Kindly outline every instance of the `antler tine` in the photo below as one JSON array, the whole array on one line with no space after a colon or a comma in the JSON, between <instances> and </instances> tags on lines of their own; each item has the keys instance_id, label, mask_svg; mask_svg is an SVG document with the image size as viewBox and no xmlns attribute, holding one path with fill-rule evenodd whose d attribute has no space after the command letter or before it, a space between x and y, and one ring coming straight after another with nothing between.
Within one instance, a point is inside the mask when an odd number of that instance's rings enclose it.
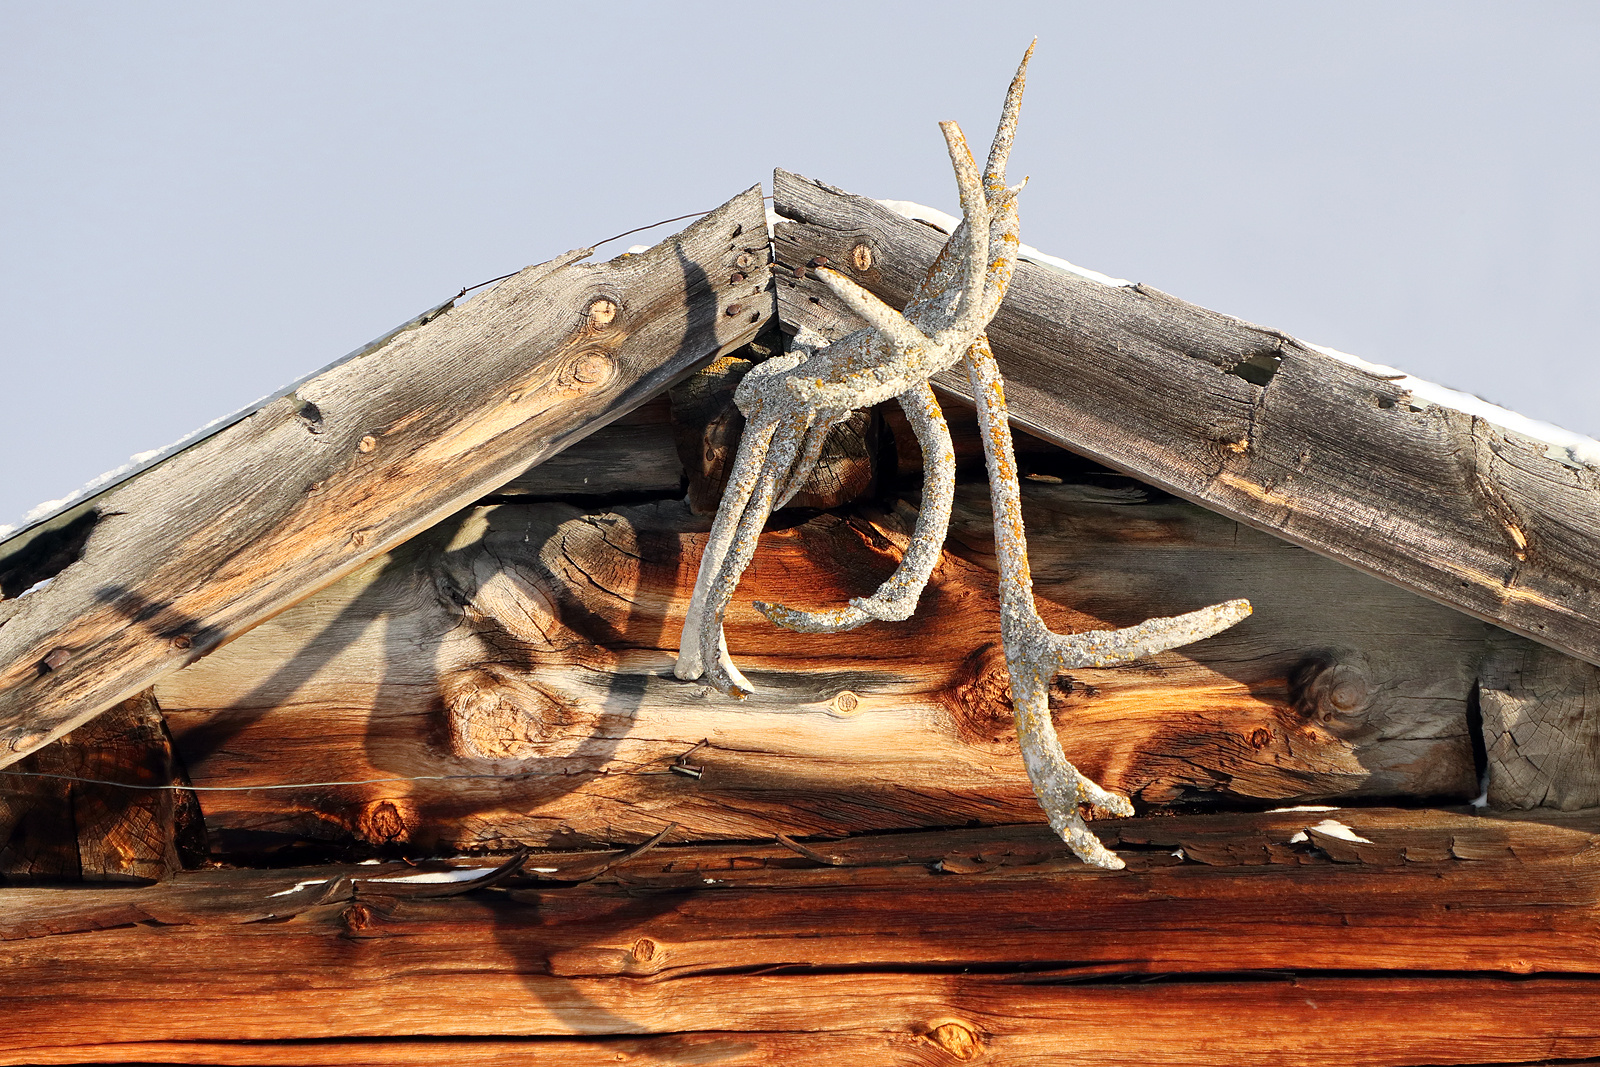
<instances>
[{"instance_id":1,"label":"antler tine","mask_svg":"<svg viewBox=\"0 0 1600 1067\"><path fill-rule=\"evenodd\" d=\"M869 597L852 599L847 607L816 611L802 611L757 600L755 607L775 623L801 633L830 633L850 630L872 620L900 621L910 617L941 556L952 508L956 468L949 430L930 386L923 380L897 398L922 448L925 467L925 481L921 505L908 545L894 573Z\"/></svg>"},{"instance_id":2,"label":"antler tine","mask_svg":"<svg viewBox=\"0 0 1600 1067\"><path fill-rule=\"evenodd\" d=\"M966 334L959 343L963 349L970 343L972 334L982 330L987 322L976 320L981 308L988 263L991 212L981 176L959 125L952 121L940 122L955 173L965 222L964 247L961 252L963 277L959 290L960 295L953 328Z\"/></svg>"},{"instance_id":3,"label":"antler tine","mask_svg":"<svg viewBox=\"0 0 1600 1067\"><path fill-rule=\"evenodd\" d=\"M723 624L726 611L741 577L754 554L759 536L772 512L779 481L789 472L811 417L804 411L783 417L775 432L726 553L715 576L706 588L703 609L710 626L702 624L698 637L705 679L718 691L739 698L747 697L754 688L733 663L727 649Z\"/></svg>"},{"instance_id":4,"label":"antler tine","mask_svg":"<svg viewBox=\"0 0 1600 1067\"><path fill-rule=\"evenodd\" d=\"M674 673L679 679L694 680L703 675L706 665L701 653L700 633L712 617L707 608L711 587L733 545L742 518L759 480L764 456L777 428L777 420L769 416L748 421L732 471L703 553L690 604L686 612L678 659Z\"/></svg>"},{"instance_id":5,"label":"antler tine","mask_svg":"<svg viewBox=\"0 0 1600 1067\"><path fill-rule=\"evenodd\" d=\"M1141 658L1211 637L1241 621L1253 612L1249 600L1237 599L1213 605L1175 617L1153 618L1134 626L1114 631L1090 631L1067 635L1050 633L1049 652L1060 670L1088 667L1100 668Z\"/></svg>"},{"instance_id":6,"label":"antler tine","mask_svg":"<svg viewBox=\"0 0 1600 1067\"><path fill-rule=\"evenodd\" d=\"M1009 88L998 127L993 141L985 170L985 183L991 190L1004 188L1007 164L1017 125L1026 78L1026 70L1037 41L1036 37L1028 47Z\"/></svg>"},{"instance_id":7,"label":"antler tine","mask_svg":"<svg viewBox=\"0 0 1600 1067\"><path fill-rule=\"evenodd\" d=\"M865 321L872 330L887 342L898 356L929 344L929 339L898 311L848 277L828 267L818 267L816 271L817 277L852 311Z\"/></svg>"}]
</instances>

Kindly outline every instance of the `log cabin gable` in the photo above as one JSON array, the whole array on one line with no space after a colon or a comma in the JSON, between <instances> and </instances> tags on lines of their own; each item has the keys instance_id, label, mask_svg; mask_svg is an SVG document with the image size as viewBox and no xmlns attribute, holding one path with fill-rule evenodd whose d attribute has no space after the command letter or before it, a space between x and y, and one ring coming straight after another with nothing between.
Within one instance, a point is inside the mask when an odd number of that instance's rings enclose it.
<instances>
[{"instance_id":1,"label":"log cabin gable","mask_svg":"<svg viewBox=\"0 0 1600 1067\"><path fill-rule=\"evenodd\" d=\"M914 618L833 636L790 635L747 608L752 598L825 607L871 590L895 564L915 512L921 459L892 406L863 413L836 432L816 476L765 534L727 628L758 693L740 704L671 678L678 628L741 421L729 401L738 377L802 326L832 337L854 325L806 269L821 256L893 302L940 243L922 227L863 199L779 171L771 261L758 188L648 252L588 267L567 256L404 331L61 517L56 537L0 547L0 716L15 771L0 799L0 872L11 882L149 882L110 889L0 889L8 964L0 1059L177 1062L434 1062L442 1048L499 1063L536 1046L549 1062L592 1062L596 1054L726 1062L1075 1062L1082 1061L1213 1062L1215 1018L1249 1015L1235 1051L1262 1062L1292 1046L1298 1063L1354 1063L1359 1040L1322 1028L1339 1011L1385 1047L1362 1062L1463 1062L1460 1035L1481 1035L1482 1058L1600 1055L1592 1037L1547 1038L1586 1007L1597 850L1600 795L1600 687L1593 662L1595 472L1494 426L1409 402L1387 383L1294 341L1138 286L1115 287L1024 264L991 332L1008 378L1040 610L1057 630L1113 626L1246 595L1258 613L1235 631L1134 665L1064 675L1050 704L1072 759L1140 805L1142 817L1095 826L1130 867L1113 881L1072 861L1043 825L1014 746L1000 655L988 494L963 381L942 379L961 474L946 552ZM147 1007L138 1041L106 1040L128 1002ZM64 1028L55 1003L69 986L80 1013Z\"/></svg>"},{"instance_id":2,"label":"log cabin gable","mask_svg":"<svg viewBox=\"0 0 1600 1067\"><path fill-rule=\"evenodd\" d=\"M651 251L589 266L576 253L527 270L445 316L449 301L199 441L8 540L0 567L0 729L10 731L3 762L13 761L381 555L385 549L491 492L500 501L609 492L618 502L687 489L690 513L713 511L739 421L728 394L749 360L727 356L667 397L664 390L691 367L748 343L772 323L836 338L860 325L807 269L828 261L892 303L901 300L939 246L938 234L873 202L781 170L775 172L774 271L770 273L757 190L749 191ZM1490 747L1510 748L1522 798L1555 790L1510 740L1533 678L1576 656L1566 688L1582 692L1597 651L1600 506L1596 472L1544 444L1447 409L1413 404L1387 381L1280 334L1196 307L1144 286L1116 285L1025 262L990 333L1006 373L1013 417L1037 466L1073 464L1061 447L1209 510L1541 643L1565 656L1497 638L1488 699ZM830 447L837 454L795 504L828 509L888 486L873 460L879 436L898 446L894 479L916 475L915 447L890 412L857 417ZM935 381L946 398L969 399L967 383L952 373ZM1585 746L1586 726L1572 726L1555 747ZM1131 597L1152 613L1194 607ZM595 449L567 446L600 429ZM1394 790L1387 773L1375 773L1372 788ZM38 579L61 577L21 598ZM1234 595L1215 582L1205 596Z\"/></svg>"}]
</instances>

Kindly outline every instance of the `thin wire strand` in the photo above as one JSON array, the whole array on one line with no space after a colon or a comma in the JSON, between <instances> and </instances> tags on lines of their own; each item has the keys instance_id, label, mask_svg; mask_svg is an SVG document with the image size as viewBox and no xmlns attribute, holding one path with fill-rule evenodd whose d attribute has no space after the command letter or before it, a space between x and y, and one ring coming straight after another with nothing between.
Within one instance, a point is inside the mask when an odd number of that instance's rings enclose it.
<instances>
[{"instance_id":1,"label":"thin wire strand","mask_svg":"<svg viewBox=\"0 0 1600 1067\"><path fill-rule=\"evenodd\" d=\"M691 213L664 220L651 224L634 228L604 239L588 247L592 250L603 245L627 236L674 222L703 217L716 209ZM468 293L480 288L511 277L521 271L514 271L460 290L455 299L459 299ZM770 200L774 197L770 194L763 197L763 201Z\"/></svg>"},{"instance_id":2,"label":"thin wire strand","mask_svg":"<svg viewBox=\"0 0 1600 1067\"><path fill-rule=\"evenodd\" d=\"M202 786L167 784L146 785L52 773L0 770L0 775L49 779L108 786L137 791L181 791L242 792L262 790L287 790L404 782L474 780L512 781L541 777L568 777L546 772L526 772L508 775L478 774L457 774L386 777L360 780L284 783L242 786Z\"/></svg>"}]
</instances>

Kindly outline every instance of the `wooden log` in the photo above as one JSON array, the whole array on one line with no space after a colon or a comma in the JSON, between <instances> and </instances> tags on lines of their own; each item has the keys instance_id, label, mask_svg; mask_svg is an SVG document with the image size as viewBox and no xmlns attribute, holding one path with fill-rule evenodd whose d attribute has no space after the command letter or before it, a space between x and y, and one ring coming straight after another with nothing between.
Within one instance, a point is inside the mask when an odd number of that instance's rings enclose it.
<instances>
[{"instance_id":1,"label":"wooden log","mask_svg":"<svg viewBox=\"0 0 1600 1067\"><path fill-rule=\"evenodd\" d=\"M669 400L664 394L655 397L563 451L527 468L493 491L493 497L614 497L630 494L676 495L682 491L685 471L672 450L673 430Z\"/></svg>"},{"instance_id":2,"label":"wooden log","mask_svg":"<svg viewBox=\"0 0 1600 1067\"><path fill-rule=\"evenodd\" d=\"M203 832L192 793L118 788L113 782L145 787L181 784L165 725L152 695L147 690L15 765L14 771L62 776L57 778L28 778L0 771L0 840L0 872L10 881L44 880L131 881L164 879L181 868L179 837Z\"/></svg>"},{"instance_id":3,"label":"wooden log","mask_svg":"<svg viewBox=\"0 0 1600 1067\"><path fill-rule=\"evenodd\" d=\"M1592 663L1600 661L1600 474L1559 449L1468 415L1418 401L1390 379L1332 358L1287 335L1197 307L1146 286L1113 287L1046 266L1021 263L989 335L1005 375L1012 420L1035 433L1219 512ZM943 244L942 235L864 199L781 170L775 176L776 241L781 319L791 328L807 326L834 337L860 326L824 286L794 272L822 255L894 306L902 305ZM953 371L935 380L944 391L970 397L965 377Z\"/></svg>"},{"instance_id":4,"label":"wooden log","mask_svg":"<svg viewBox=\"0 0 1600 1067\"><path fill-rule=\"evenodd\" d=\"M506 482L508 477L639 405L699 362L748 341L773 314L760 187L753 188L648 252L589 266L585 249L525 270L465 305L399 334L378 349L336 366L254 413L101 496L81 555L44 587L20 599L0 630L0 766L27 754L168 672L179 668ZM741 257L751 261L741 282L730 284L727 264Z\"/></svg>"},{"instance_id":5,"label":"wooden log","mask_svg":"<svg viewBox=\"0 0 1600 1067\"><path fill-rule=\"evenodd\" d=\"M1488 804L1497 809L1551 808L1568 811L1600 806L1600 669L1515 635L1496 630L1483 665L1478 694L1488 766Z\"/></svg>"},{"instance_id":6,"label":"wooden log","mask_svg":"<svg viewBox=\"0 0 1600 1067\"><path fill-rule=\"evenodd\" d=\"M1015 745L1001 659L988 498L983 484L962 484L947 552L914 618L839 635L793 635L751 610L753 598L822 606L871 589L895 566L912 518L908 509L776 523L764 536L729 617L729 644L760 690L740 703L671 677L678 635L708 523L675 500L589 513L570 504L512 505L468 511L157 686L193 781L212 786L480 774L488 780L395 781L312 791L202 794L214 846L233 855L309 839L340 848L417 850L644 839L673 821L692 839L831 833L1041 819ZM1466 714L1484 641L1481 623L1114 474L1027 482L1024 496L1044 617L1062 630L1118 626L1242 595L1257 603L1256 618L1203 644L1115 670L1070 672L1055 693L1058 725L1074 760L1143 804L1237 804L1346 796L1470 798L1478 787ZM672 768L690 750L698 779Z\"/></svg>"},{"instance_id":7,"label":"wooden log","mask_svg":"<svg viewBox=\"0 0 1600 1067\"><path fill-rule=\"evenodd\" d=\"M653 1061L670 1050L737 1063L791 1048L803 1063L852 1054L887 1063L992 1062L1347 1065L1518 1062L1600 1055L1591 1006L1600 959L1591 928L1600 868L1596 815L1530 820L1408 810L1360 809L1137 820L1099 825L1130 864L1114 873L1075 864L1042 826L813 841L829 862L820 864L779 843L661 847L579 886L524 880L477 893L429 898L449 884L407 865L183 873L167 885L126 890L0 890L7 967L0 974L0 1063L84 1062L108 1054L131 1012L141 1021L131 1049L172 1050L171 1063L211 1048L221 1062L282 1063L308 1040L362 1056L361 1042L393 1041L404 1063L413 1038L549 1038L552 1063L577 1056L560 1038L589 1037L588 1049ZM579 858L552 853L528 865L559 870Z\"/></svg>"},{"instance_id":8,"label":"wooden log","mask_svg":"<svg viewBox=\"0 0 1600 1067\"><path fill-rule=\"evenodd\" d=\"M734 392L745 374L760 360L778 351L775 343L745 359L729 356L703 368L672 389L672 408L678 452L688 476L688 503L693 514L715 515L736 455L745 420L734 402ZM787 507L824 509L842 506L872 491L880 427L873 411L856 411L828 435L815 467Z\"/></svg>"}]
</instances>

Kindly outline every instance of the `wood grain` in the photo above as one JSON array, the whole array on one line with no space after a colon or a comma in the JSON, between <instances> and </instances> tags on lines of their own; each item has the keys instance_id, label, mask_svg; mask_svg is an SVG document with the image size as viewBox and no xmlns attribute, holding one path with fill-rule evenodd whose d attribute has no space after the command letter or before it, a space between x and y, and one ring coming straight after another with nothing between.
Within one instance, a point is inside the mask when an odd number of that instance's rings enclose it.
<instances>
[{"instance_id":1,"label":"wood grain","mask_svg":"<svg viewBox=\"0 0 1600 1067\"><path fill-rule=\"evenodd\" d=\"M1496 631L1482 668L1478 693L1488 772L1487 802L1494 808L1575 810L1600 807L1600 668L1514 635Z\"/></svg>"},{"instance_id":2,"label":"wood grain","mask_svg":"<svg viewBox=\"0 0 1600 1067\"><path fill-rule=\"evenodd\" d=\"M1042 826L812 841L833 862L820 865L779 844L666 845L579 886L524 878L496 889L437 899L407 865L183 873L168 885L126 890L0 890L7 965L0 975L0 1063L66 1063L110 1058L130 1016L151 1062L187 1062L207 1047L224 1063L285 1063L294 1039L315 1064L332 1048L375 1063L393 1041L396 1062L413 1062L415 1038L488 1038L508 1052L515 1038L548 1038L551 1062L581 1062L572 1036L623 1062L750 1062L777 1050L817 1064L852 1056L890 1063L1090 1063L1351 1065L1526 1062L1600 1055L1592 1005L1600 953L1592 934L1600 821L1588 816L1515 819L1384 809L1134 820L1097 826L1130 862L1125 872L1096 871L1072 861ZM1365 844L1325 833L1294 842L1332 817ZM547 853L529 865L559 869L583 858Z\"/></svg>"},{"instance_id":3,"label":"wood grain","mask_svg":"<svg viewBox=\"0 0 1600 1067\"><path fill-rule=\"evenodd\" d=\"M669 399L662 393L558 453L527 468L494 490L494 496L543 498L582 496L600 498L631 494L679 494L685 481L682 466L672 451L673 430Z\"/></svg>"},{"instance_id":4,"label":"wood grain","mask_svg":"<svg viewBox=\"0 0 1600 1067\"><path fill-rule=\"evenodd\" d=\"M214 846L231 855L308 840L339 849L470 847L641 840L673 821L694 839L844 832L1041 819L1016 751L1000 653L987 487L963 482L945 556L915 617L839 635L799 636L772 626L748 606L756 598L823 606L870 589L895 566L913 516L909 505L839 514L783 513L765 535L729 618L729 644L760 690L740 703L671 677L677 638L708 523L677 500L609 509L550 503L475 509L386 556L158 686L158 695L196 785L235 785L447 774L526 775L518 781L395 782L317 791L202 795ZM1025 501L1044 616L1064 631L1127 624L1242 595L1257 603L1256 618L1204 644L1115 670L1071 672L1055 693L1057 720L1073 759L1144 804L1233 805L1346 796L1468 799L1478 788L1466 718L1485 629L1476 621L1105 470L1075 474L1030 445ZM704 740L691 762L705 771L697 780L670 768Z\"/></svg>"},{"instance_id":5,"label":"wood grain","mask_svg":"<svg viewBox=\"0 0 1600 1067\"><path fill-rule=\"evenodd\" d=\"M81 554L47 587L16 600L0 632L0 766L32 751L169 671L180 668L504 483L509 477L636 407L701 361L748 341L772 315L762 194L757 186L646 253L583 265L584 250L523 271L470 302L398 335L374 351L331 368L299 389L103 495ZM740 282L730 284L727 264L743 256L752 264Z\"/></svg>"},{"instance_id":6,"label":"wood grain","mask_svg":"<svg viewBox=\"0 0 1600 1067\"><path fill-rule=\"evenodd\" d=\"M179 838L204 856L204 843L186 840L203 831L192 793L118 788L113 782L143 787L183 784L174 763L170 737L152 695L146 690L14 765L11 770L95 780L71 781L58 778L29 778L0 771L0 873L9 881L135 881L163 879L180 869Z\"/></svg>"},{"instance_id":7,"label":"wood grain","mask_svg":"<svg viewBox=\"0 0 1600 1067\"><path fill-rule=\"evenodd\" d=\"M989 335L1005 376L1012 420L1034 433L1241 521L1592 663L1600 663L1600 472L1560 450L1471 416L1418 401L1391 380L1331 358L1289 336L1189 304L1147 286L1111 287L1050 267L1021 263ZM816 279L794 274L819 255L852 272L855 246L869 247L871 269L852 276L892 305L901 306L942 245L942 235L865 199L779 169L775 177L775 245L781 318L790 329L806 326L835 337L859 325ZM943 391L970 397L966 379L953 371L935 380Z\"/></svg>"}]
</instances>

